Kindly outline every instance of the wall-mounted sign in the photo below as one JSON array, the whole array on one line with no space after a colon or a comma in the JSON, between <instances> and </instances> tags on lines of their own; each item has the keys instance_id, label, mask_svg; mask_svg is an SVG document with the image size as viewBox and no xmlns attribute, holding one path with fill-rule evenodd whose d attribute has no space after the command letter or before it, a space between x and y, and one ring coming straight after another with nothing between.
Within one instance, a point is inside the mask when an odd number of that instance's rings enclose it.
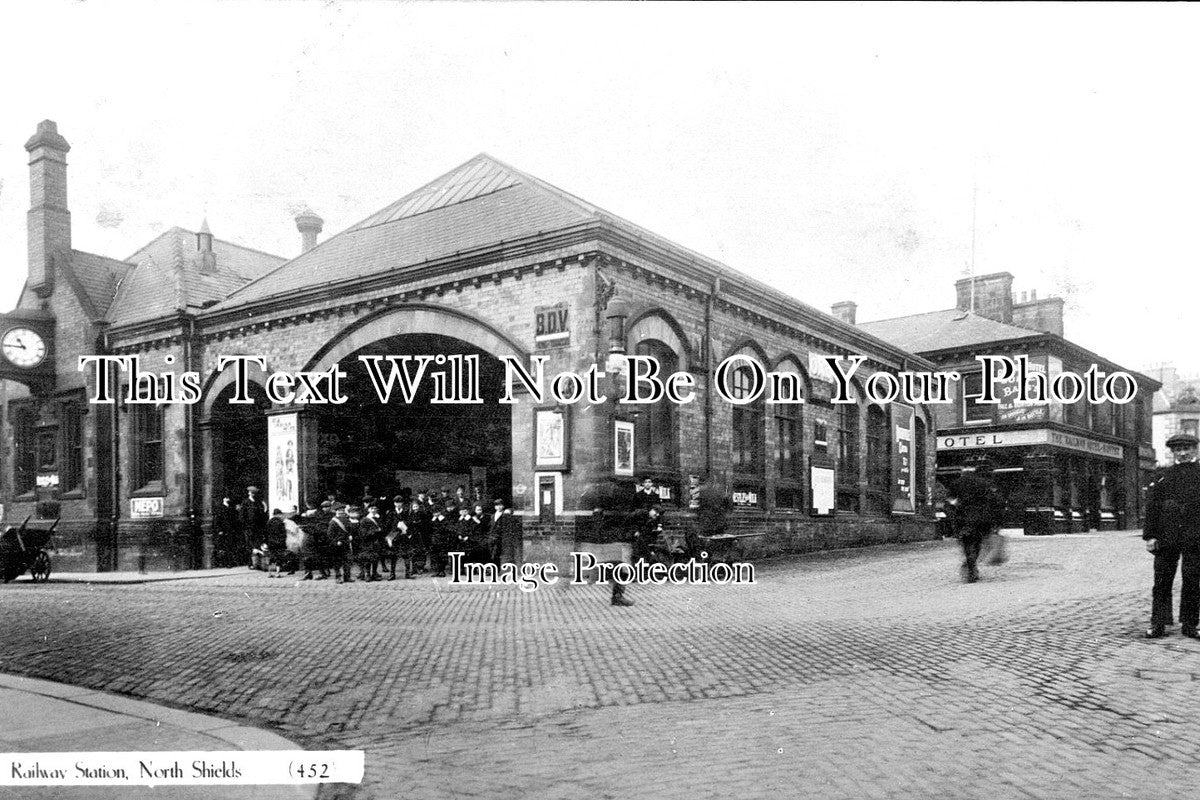
<instances>
[{"instance_id":1,"label":"wall-mounted sign","mask_svg":"<svg viewBox=\"0 0 1200 800\"><path fill-rule=\"evenodd\" d=\"M57 487L59 484L59 475L56 473L52 473L48 474L39 474L36 478L36 483L39 488L46 488Z\"/></svg>"},{"instance_id":2,"label":"wall-mounted sign","mask_svg":"<svg viewBox=\"0 0 1200 800\"><path fill-rule=\"evenodd\" d=\"M997 422L1004 423L1035 422L1046 420L1049 414L1049 403L1045 401L1019 401L1020 389L1018 382L1018 375L1014 374L1010 379L996 382L998 404L996 410ZM1039 358L1027 359L1029 372L1027 379L1026 396L1035 397L1041 392L1036 374L1047 374L1047 358L1043 356ZM1014 360L1024 357L1023 355L1012 356Z\"/></svg>"},{"instance_id":3,"label":"wall-mounted sign","mask_svg":"<svg viewBox=\"0 0 1200 800\"><path fill-rule=\"evenodd\" d=\"M832 515L836 507L835 490L835 469L814 466L810 468L812 496L812 512L816 515Z\"/></svg>"},{"instance_id":4,"label":"wall-mounted sign","mask_svg":"<svg viewBox=\"0 0 1200 800\"><path fill-rule=\"evenodd\" d=\"M130 515L131 519L159 518L163 517L164 499L161 497L130 498Z\"/></svg>"},{"instance_id":5,"label":"wall-mounted sign","mask_svg":"<svg viewBox=\"0 0 1200 800\"><path fill-rule=\"evenodd\" d=\"M938 450L957 450L1049 444L1069 449L1115 459L1124 459L1124 447L1106 442L1098 441L1087 437L1046 429L990 432L974 434L948 435L938 435L937 442Z\"/></svg>"},{"instance_id":6,"label":"wall-mounted sign","mask_svg":"<svg viewBox=\"0 0 1200 800\"><path fill-rule=\"evenodd\" d=\"M757 506L759 503L759 492L751 490L735 490L732 494L732 501L735 506Z\"/></svg>"},{"instance_id":7,"label":"wall-mounted sign","mask_svg":"<svg viewBox=\"0 0 1200 800\"><path fill-rule=\"evenodd\" d=\"M559 408L552 409L536 409L534 413L535 419L535 468L566 468L568 460L567 425L565 410Z\"/></svg>"},{"instance_id":8,"label":"wall-mounted sign","mask_svg":"<svg viewBox=\"0 0 1200 800\"><path fill-rule=\"evenodd\" d=\"M616 421L614 431L614 474L621 476L634 476L634 424L626 421Z\"/></svg>"},{"instance_id":9,"label":"wall-mounted sign","mask_svg":"<svg viewBox=\"0 0 1200 800\"><path fill-rule=\"evenodd\" d=\"M544 349L568 345L570 340L569 317L569 309L567 303L564 302L549 306L535 306L535 345L537 349Z\"/></svg>"},{"instance_id":10,"label":"wall-mounted sign","mask_svg":"<svg viewBox=\"0 0 1200 800\"><path fill-rule=\"evenodd\" d=\"M268 416L268 486L267 499L269 508L278 508L285 511L299 505L298 436L298 415L294 413Z\"/></svg>"}]
</instances>

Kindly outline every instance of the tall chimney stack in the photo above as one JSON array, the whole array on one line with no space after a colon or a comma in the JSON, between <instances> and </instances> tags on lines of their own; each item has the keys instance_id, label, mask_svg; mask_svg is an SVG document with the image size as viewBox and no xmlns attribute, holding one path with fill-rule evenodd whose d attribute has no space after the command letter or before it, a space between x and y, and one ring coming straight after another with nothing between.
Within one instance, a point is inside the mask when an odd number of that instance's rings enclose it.
<instances>
[{"instance_id":1,"label":"tall chimney stack","mask_svg":"<svg viewBox=\"0 0 1200 800\"><path fill-rule=\"evenodd\" d=\"M54 286L54 272L53 259L55 255L68 253L71 249L71 225L67 202L66 155L71 147L58 132L56 122L45 120L38 124L36 134L24 145L30 156L30 176L31 206L27 216L28 250L28 285L39 297L46 298L52 294Z\"/></svg>"},{"instance_id":2,"label":"tall chimney stack","mask_svg":"<svg viewBox=\"0 0 1200 800\"><path fill-rule=\"evenodd\" d=\"M308 208L295 217L297 229L302 235L302 253L309 251L316 245L317 236L322 232L324 221Z\"/></svg>"}]
</instances>

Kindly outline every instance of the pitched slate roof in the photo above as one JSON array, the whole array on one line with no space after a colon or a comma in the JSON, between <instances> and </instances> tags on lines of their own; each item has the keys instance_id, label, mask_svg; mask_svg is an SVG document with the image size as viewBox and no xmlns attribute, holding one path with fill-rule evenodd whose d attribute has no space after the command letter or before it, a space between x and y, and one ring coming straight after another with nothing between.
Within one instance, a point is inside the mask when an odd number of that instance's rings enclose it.
<instances>
[{"instance_id":1,"label":"pitched slate roof","mask_svg":"<svg viewBox=\"0 0 1200 800\"><path fill-rule=\"evenodd\" d=\"M208 302L222 300L241 286L279 266L286 259L214 238L212 247L215 258L215 268L210 272L201 271L197 250L196 233L174 226L125 260L134 265L123 277L107 317L113 325L127 324L170 315L179 309L199 307Z\"/></svg>"},{"instance_id":2,"label":"pitched slate roof","mask_svg":"<svg viewBox=\"0 0 1200 800\"><path fill-rule=\"evenodd\" d=\"M404 275L419 272L427 262L452 259L458 255L599 222L634 238L678 253L712 275L731 278L729 286L784 306L797 319L819 319L853 347L871 346L903 355L892 345L745 274L680 245L485 154L479 155L236 291L210 310L214 314L324 285L393 273Z\"/></svg>"},{"instance_id":3,"label":"pitched slate roof","mask_svg":"<svg viewBox=\"0 0 1200 800\"><path fill-rule=\"evenodd\" d=\"M942 350L1047 335L1043 332L1000 322L956 308L920 314L857 324L861 330L911 352L919 354Z\"/></svg>"},{"instance_id":4,"label":"pitched slate roof","mask_svg":"<svg viewBox=\"0 0 1200 800\"><path fill-rule=\"evenodd\" d=\"M78 293L87 313L94 319L104 319L113 303L119 282L134 266L129 263L73 249L67 272L67 280Z\"/></svg>"},{"instance_id":5,"label":"pitched slate roof","mask_svg":"<svg viewBox=\"0 0 1200 800\"><path fill-rule=\"evenodd\" d=\"M483 153L400 199L237 292L218 308L249 303L290 290L399 270L410 270L427 261L590 221L602 213L597 208Z\"/></svg>"}]
</instances>

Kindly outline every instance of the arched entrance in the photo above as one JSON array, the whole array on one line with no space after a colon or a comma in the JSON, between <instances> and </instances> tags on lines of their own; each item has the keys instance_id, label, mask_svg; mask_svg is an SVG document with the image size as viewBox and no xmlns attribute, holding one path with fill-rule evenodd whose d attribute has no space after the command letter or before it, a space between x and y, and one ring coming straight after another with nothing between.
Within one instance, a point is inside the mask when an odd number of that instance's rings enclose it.
<instances>
[{"instance_id":1,"label":"arched entrance","mask_svg":"<svg viewBox=\"0 0 1200 800\"><path fill-rule=\"evenodd\" d=\"M464 488L469 496L476 485L486 496L507 495L512 482L512 407L497 402L503 391L504 369L499 359L471 343L439 333L410 333L381 338L342 357L344 394L348 399L345 404L314 406L317 428L316 480L322 494L334 493L340 500L356 500L367 495L380 499L409 489L415 496L419 491ZM430 362L410 404L397 387L383 403L359 357L365 355L382 356L425 355L446 357L441 364ZM478 394L483 403L432 403L435 375L444 375L447 383L456 379L451 365L461 365L465 381L478 381ZM379 366L384 377L392 371L386 359Z\"/></svg>"},{"instance_id":2,"label":"arched entrance","mask_svg":"<svg viewBox=\"0 0 1200 800\"><path fill-rule=\"evenodd\" d=\"M231 383L220 391L212 402L209 423L211 427L213 497L214 503L220 503L222 497L229 496L235 503L245 495L247 486L265 487L268 474L267 457L267 426L265 414L270 404L261 386L254 382L249 382L251 403L230 403L236 387Z\"/></svg>"}]
</instances>

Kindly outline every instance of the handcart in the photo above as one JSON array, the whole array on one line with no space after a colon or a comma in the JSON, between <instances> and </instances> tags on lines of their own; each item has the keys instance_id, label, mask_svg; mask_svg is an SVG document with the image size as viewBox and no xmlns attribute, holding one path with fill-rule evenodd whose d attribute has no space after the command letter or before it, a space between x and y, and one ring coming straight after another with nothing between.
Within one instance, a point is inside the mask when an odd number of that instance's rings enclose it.
<instances>
[{"instance_id":1,"label":"handcart","mask_svg":"<svg viewBox=\"0 0 1200 800\"><path fill-rule=\"evenodd\" d=\"M4 583L8 583L28 570L34 582L47 582L51 572L51 558L46 549L53 532L58 523L57 518L46 528L36 526L30 527L31 515L19 527L7 526L0 535L0 576Z\"/></svg>"}]
</instances>

